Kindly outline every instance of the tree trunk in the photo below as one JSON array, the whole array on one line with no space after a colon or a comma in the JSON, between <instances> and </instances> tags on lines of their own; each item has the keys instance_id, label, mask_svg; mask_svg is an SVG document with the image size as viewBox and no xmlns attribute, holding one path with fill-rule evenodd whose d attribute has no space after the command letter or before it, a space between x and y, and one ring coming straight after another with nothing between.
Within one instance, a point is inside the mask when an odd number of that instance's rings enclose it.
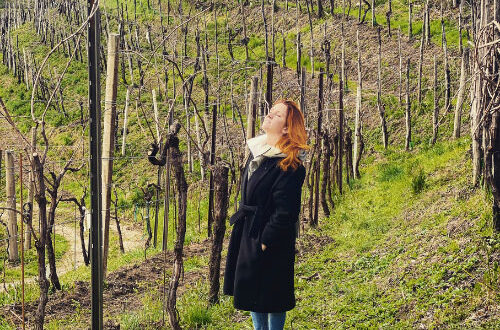
<instances>
[{"instance_id":1,"label":"tree trunk","mask_svg":"<svg viewBox=\"0 0 500 330\"><path fill-rule=\"evenodd\" d=\"M270 58L269 57L268 40L268 35L267 22L265 12L265 1L263 0L261 2L261 12L263 20L264 27L265 43L265 49L266 59Z\"/></svg>"},{"instance_id":2,"label":"tree trunk","mask_svg":"<svg viewBox=\"0 0 500 330\"><path fill-rule=\"evenodd\" d=\"M398 46L399 66L399 104L401 107L402 103L402 68L403 64L402 63L403 59L402 58L401 39L401 28L399 28L398 33Z\"/></svg>"},{"instance_id":3,"label":"tree trunk","mask_svg":"<svg viewBox=\"0 0 500 330\"><path fill-rule=\"evenodd\" d=\"M359 37L359 28L356 32L357 48L358 57L357 58L358 84L357 88L356 101L355 127L354 143L353 166L354 178L360 178L359 167L359 163L361 158L362 150L362 138L361 134L362 128L361 112L362 100L362 72L361 51L361 47Z\"/></svg>"},{"instance_id":4,"label":"tree trunk","mask_svg":"<svg viewBox=\"0 0 500 330\"><path fill-rule=\"evenodd\" d=\"M189 136L191 135L191 131L189 107L189 102L190 94L188 90L188 86L184 84L183 87L183 100L185 113L186 119L185 117L186 122L185 127L186 127L187 135ZM193 170L192 154L191 147L191 140L188 138L186 142L187 146L187 151L188 169L191 174ZM154 104L156 104L156 96L154 99ZM156 105L154 109L157 109ZM157 113L157 110L155 110L155 113ZM157 125L159 124L158 122Z\"/></svg>"},{"instance_id":5,"label":"tree trunk","mask_svg":"<svg viewBox=\"0 0 500 330\"><path fill-rule=\"evenodd\" d=\"M274 59L268 58L267 59L267 65L266 63L267 70L266 81L265 108L264 115L267 115L269 111L272 106L273 100L272 101L273 80L273 65Z\"/></svg>"},{"instance_id":6,"label":"tree trunk","mask_svg":"<svg viewBox=\"0 0 500 330\"><path fill-rule=\"evenodd\" d=\"M88 253L87 252L85 242L85 223L87 215L85 211L85 209L81 209L80 212L79 230L80 236L81 246L82 250L82 254L84 262L85 265L88 266L90 262Z\"/></svg>"},{"instance_id":7,"label":"tree trunk","mask_svg":"<svg viewBox=\"0 0 500 330\"><path fill-rule=\"evenodd\" d=\"M166 158L165 171L165 182L164 205L164 213L163 226L162 247L162 251L167 251L168 243L168 229L170 213L170 176L171 178L170 169L171 164L170 159L170 150L167 150Z\"/></svg>"},{"instance_id":8,"label":"tree trunk","mask_svg":"<svg viewBox=\"0 0 500 330\"><path fill-rule=\"evenodd\" d=\"M358 7L358 23L361 23L361 17L362 5L363 1L361 0L359 0ZM333 17L333 12L332 15Z\"/></svg>"},{"instance_id":9,"label":"tree trunk","mask_svg":"<svg viewBox=\"0 0 500 330\"><path fill-rule=\"evenodd\" d=\"M391 22L390 18L392 14L392 2L393 1L389 0L388 5L388 11L386 13L386 17L388 29L388 36L390 37L392 36L391 29Z\"/></svg>"},{"instance_id":10,"label":"tree trunk","mask_svg":"<svg viewBox=\"0 0 500 330\"><path fill-rule=\"evenodd\" d=\"M439 114L438 101L438 94L437 88L438 84L437 77L437 59L435 54L433 60L434 67L433 92L433 108L434 106L433 113L433 135L431 140L431 144L434 145L437 139L438 130L439 122L438 118Z\"/></svg>"},{"instance_id":11,"label":"tree trunk","mask_svg":"<svg viewBox=\"0 0 500 330\"><path fill-rule=\"evenodd\" d=\"M318 18L322 18L324 15L323 11L323 7L322 0L317 0L318 14Z\"/></svg>"},{"instance_id":12,"label":"tree trunk","mask_svg":"<svg viewBox=\"0 0 500 330\"><path fill-rule=\"evenodd\" d=\"M272 0L271 20L271 34L272 52L272 56L273 62L276 58L276 54L275 39L274 17L275 9L275 1L277 0Z\"/></svg>"},{"instance_id":13,"label":"tree trunk","mask_svg":"<svg viewBox=\"0 0 500 330\"><path fill-rule=\"evenodd\" d=\"M248 61L249 59L249 55L248 42L249 40L247 36L247 29L245 17L246 14L244 10L244 1L240 1L241 5L241 11L243 30L243 34L244 38L243 41L245 48L245 56L246 54L245 60Z\"/></svg>"},{"instance_id":14,"label":"tree trunk","mask_svg":"<svg viewBox=\"0 0 500 330\"><path fill-rule=\"evenodd\" d=\"M321 163L322 149L321 145L322 135L322 119L324 98L323 89L324 73L321 67L319 76L318 99L318 117L316 134L317 137L316 142L318 150L318 155L316 159L315 165L315 172L316 176L314 190L315 188L314 212L312 224L315 228L318 224L319 194L319 186Z\"/></svg>"},{"instance_id":15,"label":"tree trunk","mask_svg":"<svg viewBox=\"0 0 500 330\"><path fill-rule=\"evenodd\" d=\"M209 195L208 218L208 222L207 227L208 233L208 237L212 237L212 225L214 220L213 216L214 216L213 212L214 202L214 181L213 172L211 170L209 180ZM210 164L212 167L215 162L216 141L217 111L217 104L214 104L212 114L212 124L211 141Z\"/></svg>"},{"instance_id":16,"label":"tree trunk","mask_svg":"<svg viewBox=\"0 0 500 330\"><path fill-rule=\"evenodd\" d=\"M345 44L344 25L342 21L341 26L341 37L342 41L341 52L341 73L340 73L342 80L344 83L344 90L347 90L347 79L346 74L345 55Z\"/></svg>"},{"instance_id":17,"label":"tree trunk","mask_svg":"<svg viewBox=\"0 0 500 330\"><path fill-rule=\"evenodd\" d=\"M48 223L49 227L47 233L47 255L49 263L50 275L50 280L52 284L53 290L61 290L61 285L57 273L55 251L55 214L58 203L57 188L58 190L58 182L54 182L56 186L50 191L49 189L49 194L51 197L50 205L48 215ZM52 241L51 235L52 231L54 235L54 241Z\"/></svg>"},{"instance_id":18,"label":"tree trunk","mask_svg":"<svg viewBox=\"0 0 500 330\"><path fill-rule=\"evenodd\" d=\"M445 28L443 15L441 18L442 38L443 55L444 59L444 63L445 83L445 97L444 114L445 112L446 114L449 109L450 105L450 72L448 62L448 58L447 45Z\"/></svg>"},{"instance_id":19,"label":"tree trunk","mask_svg":"<svg viewBox=\"0 0 500 330\"><path fill-rule=\"evenodd\" d=\"M349 183L352 178L354 177L353 172L352 142L352 130L347 125L347 131L345 137L346 167L346 181Z\"/></svg>"},{"instance_id":20,"label":"tree trunk","mask_svg":"<svg viewBox=\"0 0 500 330\"><path fill-rule=\"evenodd\" d=\"M476 28L475 35L477 35L475 44L477 48L474 54L475 69L480 68L480 80L478 86L476 86L476 105L486 118L483 124L484 180L488 185L493 196L492 215L493 231L500 232L500 174L500 131L500 114L492 109L500 108L500 92L498 87L500 83L500 59L498 55L500 48L498 41L500 38L500 27L492 22L500 22L500 2L496 0L481 0L479 26Z\"/></svg>"},{"instance_id":21,"label":"tree trunk","mask_svg":"<svg viewBox=\"0 0 500 330\"><path fill-rule=\"evenodd\" d=\"M307 186L309 193L308 205L309 217L309 222L312 227L315 227L316 225L314 222L314 194L315 182L316 176L315 178L316 159L314 158L314 154L311 156L311 160L309 166L306 170ZM315 153L317 145L316 144L312 152Z\"/></svg>"},{"instance_id":22,"label":"tree trunk","mask_svg":"<svg viewBox=\"0 0 500 330\"><path fill-rule=\"evenodd\" d=\"M12 151L5 151L6 157L6 188L7 206L10 210L7 210L8 218L8 260L13 263L19 260L18 252L17 235L17 216L15 180L14 155Z\"/></svg>"},{"instance_id":23,"label":"tree trunk","mask_svg":"<svg viewBox=\"0 0 500 330\"><path fill-rule=\"evenodd\" d=\"M312 8L312 3L309 2L313 0L306 0L306 4L308 12L309 23L310 31L310 55L311 75L312 80L314 77L315 70L314 69L314 35L313 31L312 12L311 14Z\"/></svg>"},{"instance_id":24,"label":"tree trunk","mask_svg":"<svg viewBox=\"0 0 500 330\"><path fill-rule=\"evenodd\" d=\"M377 23L376 21L375 10L375 6L376 2L377 1L373 0L371 2L371 24L373 28Z\"/></svg>"},{"instance_id":25,"label":"tree trunk","mask_svg":"<svg viewBox=\"0 0 500 330\"><path fill-rule=\"evenodd\" d=\"M422 33L421 36L419 52L418 74L418 85L417 89L418 93L418 104L421 105L422 97L422 69L424 56L424 33Z\"/></svg>"},{"instance_id":26,"label":"tree trunk","mask_svg":"<svg viewBox=\"0 0 500 330\"><path fill-rule=\"evenodd\" d=\"M410 148L411 138L411 110L410 91L409 87L410 67L410 59L408 58L407 62L406 83L406 111L405 115L406 129L405 149L407 152Z\"/></svg>"},{"instance_id":27,"label":"tree trunk","mask_svg":"<svg viewBox=\"0 0 500 330\"><path fill-rule=\"evenodd\" d=\"M176 300L177 290L181 273L183 273L183 251L186 229L187 201L187 191L188 189L184 173L182 161L182 155L179 149L179 139L176 137L180 127L179 123L175 123L171 132L173 132L168 143L168 147L171 148L172 165L174 170L177 187L179 193L178 200L178 212L177 235L174 248L174 260L171 280L170 280L167 303L167 311L169 315L169 322L171 327L175 330L180 330L181 328L179 322L178 313L176 307Z\"/></svg>"},{"instance_id":28,"label":"tree trunk","mask_svg":"<svg viewBox=\"0 0 500 330\"><path fill-rule=\"evenodd\" d=\"M35 174L37 189L35 195L35 199L38 205L39 211L39 221L40 225L39 232L39 236L38 241L35 236L35 246L37 251L38 267L38 283L40 292L38 306L36 311L34 329L41 330L44 328L45 309L48 298L49 283L46 277L45 252L45 247L47 235L47 220L46 207L47 203L46 194L46 189L43 171L43 167L40 162L40 159L37 153L33 153L33 167Z\"/></svg>"},{"instance_id":29,"label":"tree trunk","mask_svg":"<svg viewBox=\"0 0 500 330\"><path fill-rule=\"evenodd\" d=\"M30 208L29 219L33 219L33 209L35 182L35 174L32 167L29 174L29 188L28 203L31 207ZM25 233L24 250L31 250L31 231L26 229ZM35 153L36 145L36 127L32 127L31 132L32 135L31 140L32 149L31 150L31 154ZM1 159L0 162L1 164Z\"/></svg>"},{"instance_id":30,"label":"tree trunk","mask_svg":"<svg viewBox=\"0 0 500 330\"><path fill-rule=\"evenodd\" d=\"M460 1L459 14L459 18L458 22L459 24L458 28L459 38L459 52L462 56L463 55L463 51L462 32L462 23L463 17L462 19L463 6L463 2L465 1ZM453 1L457 1L459 0L455 0Z\"/></svg>"},{"instance_id":31,"label":"tree trunk","mask_svg":"<svg viewBox=\"0 0 500 330\"><path fill-rule=\"evenodd\" d=\"M225 223L227 216L227 211L229 198L228 193L228 174L229 168L218 164L216 165L214 171L215 208L214 221L214 233L212 241L211 252L209 262L209 280L210 284L209 297L209 302L211 305L219 303L219 293L220 285L219 281L220 277L221 254L226 227Z\"/></svg>"},{"instance_id":32,"label":"tree trunk","mask_svg":"<svg viewBox=\"0 0 500 330\"><path fill-rule=\"evenodd\" d=\"M322 137L323 137L324 159L322 163L322 169L323 177L321 183L321 190L320 197L323 210L325 217L329 217L330 213L327 200L326 198L328 181L330 181L330 171L329 173L330 165L330 160L332 155L329 140L329 136L328 132L325 132ZM333 208L333 203L332 206Z\"/></svg>"},{"instance_id":33,"label":"tree trunk","mask_svg":"<svg viewBox=\"0 0 500 330\"><path fill-rule=\"evenodd\" d=\"M118 215L118 198L116 190L116 187L114 190L114 194L115 198L113 202L112 200L114 207L114 216L116 223L117 230L119 241L119 246L121 253L124 253L125 252L124 247L122 234L120 225L120 221Z\"/></svg>"},{"instance_id":34,"label":"tree trunk","mask_svg":"<svg viewBox=\"0 0 500 330\"><path fill-rule=\"evenodd\" d=\"M461 69L460 80L460 85L458 93L455 111L454 119L454 123L453 138L457 140L460 136L461 120L462 105L463 106L465 90L466 78L466 68L468 65L468 49L466 48L462 53Z\"/></svg>"},{"instance_id":35,"label":"tree trunk","mask_svg":"<svg viewBox=\"0 0 500 330\"><path fill-rule=\"evenodd\" d=\"M408 3L408 36L409 40L412 40L413 38L412 19L412 10L413 4L410 0Z\"/></svg>"},{"instance_id":36,"label":"tree trunk","mask_svg":"<svg viewBox=\"0 0 500 330\"><path fill-rule=\"evenodd\" d=\"M338 150L339 143L338 138L338 134L336 131L331 141L333 141L332 145L334 149L333 152L334 157L332 162L330 178L330 189L329 193L330 201L333 209L334 205L333 200L331 199L333 194L331 190L335 188L335 186L338 186L338 155L339 157Z\"/></svg>"},{"instance_id":37,"label":"tree trunk","mask_svg":"<svg viewBox=\"0 0 500 330\"><path fill-rule=\"evenodd\" d=\"M426 0L425 9L425 16L424 21L425 19L424 29L423 33L425 34L425 43L428 45L430 45L431 40L430 23L430 15L429 0Z\"/></svg>"},{"instance_id":38,"label":"tree trunk","mask_svg":"<svg viewBox=\"0 0 500 330\"><path fill-rule=\"evenodd\" d=\"M308 124L308 119L306 105L305 101L306 95L306 69L302 68L300 84L300 108L305 118L305 125L307 128Z\"/></svg>"},{"instance_id":39,"label":"tree trunk","mask_svg":"<svg viewBox=\"0 0 500 330\"><path fill-rule=\"evenodd\" d=\"M302 71L301 66L301 47L302 49L301 40L301 34L299 31L297 34L296 49L297 47L296 54L297 54L296 65L297 78L300 85Z\"/></svg>"},{"instance_id":40,"label":"tree trunk","mask_svg":"<svg viewBox=\"0 0 500 330\"><path fill-rule=\"evenodd\" d=\"M287 67L286 60L286 40L285 35L283 30L281 31L282 37L282 67L285 68Z\"/></svg>"},{"instance_id":41,"label":"tree trunk","mask_svg":"<svg viewBox=\"0 0 500 330\"><path fill-rule=\"evenodd\" d=\"M201 135L200 122L199 117L198 119L199 114L195 114L194 116L195 120L196 136L198 146L202 145ZM200 149L199 151L198 149L198 155L200 167L200 171L201 179L203 182L205 179L205 168L203 156L204 158L204 156ZM196 108L195 111L197 111Z\"/></svg>"},{"instance_id":42,"label":"tree trunk","mask_svg":"<svg viewBox=\"0 0 500 330\"><path fill-rule=\"evenodd\" d=\"M251 138L255 137L255 125L257 113L258 101L258 77L254 76L251 81L251 85L250 98L249 106L247 110L247 125L246 138L247 140ZM245 158L249 154L249 150L248 145L245 144Z\"/></svg>"},{"instance_id":43,"label":"tree trunk","mask_svg":"<svg viewBox=\"0 0 500 330\"><path fill-rule=\"evenodd\" d=\"M382 137L383 145L386 150L388 146L388 136L385 115L385 109L381 99L381 93L382 95L381 86L381 63L382 59L381 50L381 41L380 26L377 30L378 34L378 68L377 91L377 105L381 123Z\"/></svg>"},{"instance_id":44,"label":"tree trunk","mask_svg":"<svg viewBox=\"0 0 500 330\"><path fill-rule=\"evenodd\" d=\"M473 168L472 179L472 184L477 187L482 170L481 167L481 122L480 122L482 114L481 107L481 95L482 91L481 88L482 80L480 75L477 73L472 81L471 94L471 107L470 111L471 125L470 124L472 143L472 164ZM479 68L479 64L477 62L475 57L473 62L474 66L473 72L478 72ZM474 29L474 34L475 36L481 23L477 22L479 26Z\"/></svg>"},{"instance_id":45,"label":"tree trunk","mask_svg":"<svg viewBox=\"0 0 500 330\"><path fill-rule=\"evenodd\" d=\"M313 191L314 189L314 197L313 216L311 224L312 227L318 227L319 219L319 189L320 173L321 165L320 167L321 149L321 139L322 138L318 137L319 141L318 148L318 157L315 159L314 168L312 171L312 175L314 178Z\"/></svg>"},{"instance_id":46,"label":"tree trunk","mask_svg":"<svg viewBox=\"0 0 500 330\"><path fill-rule=\"evenodd\" d=\"M109 235L111 196L111 190L113 166L113 158L115 141L114 140L116 109L117 83L118 68L119 34L111 34L109 39L108 50L108 59L106 85L105 112L104 117L104 125L102 153L103 160L102 161L102 214L104 226L103 247L103 273L105 278L107 270L107 262L109 246Z\"/></svg>"},{"instance_id":47,"label":"tree trunk","mask_svg":"<svg viewBox=\"0 0 500 330\"><path fill-rule=\"evenodd\" d=\"M122 144L121 155L125 157L126 151L126 138L127 134L128 116L128 109L130 98L130 92L131 88L129 85L127 88L126 95L124 113L123 129L122 138Z\"/></svg>"},{"instance_id":48,"label":"tree trunk","mask_svg":"<svg viewBox=\"0 0 500 330\"><path fill-rule=\"evenodd\" d=\"M343 82L340 78L339 85L339 110L338 119L339 131L337 153L338 153L337 162L337 183L338 189L340 194L342 194L342 166L343 152L343 148L344 126L343 128L344 121L344 117L343 94Z\"/></svg>"}]
</instances>

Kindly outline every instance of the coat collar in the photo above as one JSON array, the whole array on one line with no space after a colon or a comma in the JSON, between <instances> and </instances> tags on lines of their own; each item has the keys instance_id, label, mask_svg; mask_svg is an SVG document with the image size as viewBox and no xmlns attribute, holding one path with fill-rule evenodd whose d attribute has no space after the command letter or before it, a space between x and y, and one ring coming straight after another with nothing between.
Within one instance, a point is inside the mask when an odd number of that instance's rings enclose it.
<instances>
[{"instance_id":1,"label":"coat collar","mask_svg":"<svg viewBox=\"0 0 500 330\"><path fill-rule=\"evenodd\" d=\"M278 148L271 146L266 143L266 138L267 138L266 134L263 134L247 140L247 144L252 155L254 159L262 155L268 157L286 157L287 155ZM300 149L298 154L298 158L304 163L307 157L308 152L304 149Z\"/></svg>"},{"instance_id":2,"label":"coat collar","mask_svg":"<svg viewBox=\"0 0 500 330\"><path fill-rule=\"evenodd\" d=\"M247 140L247 146L249 147L250 153L243 175L242 194L242 203L248 203L253 192L258 184L265 176L269 172L266 164L260 164L265 166L259 166L251 176L250 180L248 180L248 170L251 162L258 158L267 158L261 161L264 162L269 158L279 158L286 157L286 153L282 153L280 149L266 144L267 134L262 134Z\"/></svg>"},{"instance_id":3,"label":"coat collar","mask_svg":"<svg viewBox=\"0 0 500 330\"><path fill-rule=\"evenodd\" d=\"M267 135L263 134L247 140L247 144L252 154L254 159L260 156L271 157L285 157L287 154L282 153L280 149L270 145L266 143Z\"/></svg>"}]
</instances>

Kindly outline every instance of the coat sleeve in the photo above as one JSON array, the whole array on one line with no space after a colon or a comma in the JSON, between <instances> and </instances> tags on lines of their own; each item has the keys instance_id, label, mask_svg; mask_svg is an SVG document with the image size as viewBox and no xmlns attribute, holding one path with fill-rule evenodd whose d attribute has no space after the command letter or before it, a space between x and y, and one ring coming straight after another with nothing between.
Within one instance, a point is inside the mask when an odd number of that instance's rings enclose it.
<instances>
[{"instance_id":1,"label":"coat sleeve","mask_svg":"<svg viewBox=\"0 0 500 330\"><path fill-rule=\"evenodd\" d=\"M305 176L305 168L301 165L294 171L289 169L276 185L272 192L271 191L274 206L274 210L270 217L269 221L265 224L260 241L268 247L272 247L280 244L284 238L288 237L289 234L294 233L295 228L295 224L298 219L301 205L301 191Z\"/></svg>"}]
</instances>

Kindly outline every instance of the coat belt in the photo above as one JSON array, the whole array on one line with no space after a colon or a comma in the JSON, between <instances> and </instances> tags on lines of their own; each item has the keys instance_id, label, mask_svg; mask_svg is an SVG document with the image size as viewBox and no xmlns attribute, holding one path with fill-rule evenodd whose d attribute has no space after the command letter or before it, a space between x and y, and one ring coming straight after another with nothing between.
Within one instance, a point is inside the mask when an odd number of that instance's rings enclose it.
<instances>
[{"instance_id":1,"label":"coat belt","mask_svg":"<svg viewBox=\"0 0 500 330\"><path fill-rule=\"evenodd\" d=\"M230 217L229 221L230 225L232 225L245 217L250 214L255 215L256 212L258 207L257 206L253 206L240 203L239 209Z\"/></svg>"},{"instance_id":2,"label":"coat belt","mask_svg":"<svg viewBox=\"0 0 500 330\"><path fill-rule=\"evenodd\" d=\"M249 225L248 236L251 237L257 237L259 228L259 218L256 216L258 212L259 206L253 206L240 203L239 209L231 217L229 221L231 225L243 220L246 218L246 221L249 221Z\"/></svg>"}]
</instances>

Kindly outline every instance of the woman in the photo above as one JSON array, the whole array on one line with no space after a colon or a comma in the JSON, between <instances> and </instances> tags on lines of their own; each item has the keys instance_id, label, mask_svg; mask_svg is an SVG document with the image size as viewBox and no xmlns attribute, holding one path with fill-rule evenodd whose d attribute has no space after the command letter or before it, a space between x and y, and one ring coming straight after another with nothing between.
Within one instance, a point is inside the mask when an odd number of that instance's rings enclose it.
<instances>
[{"instance_id":1,"label":"woman","mask_svg":"<svg viewBox=\"0 0 500 330\"><path fill-rule=\"evenodd\" d=\"M255 329L283 329L287 311L295 308L294 281L295 243L301 200L301 191L305 176L305 168L302 163L309 148L306 144L307 138L303 116L296 103L290 100L277 100L264 120L261 127L265 134L258 136L247 141L250 152L242 177L241 190L241 198L238 211L230 218L230 223L233 227L229 244L225 268L223 294L235 296L233 301L235 308L250 311Z\"/></svg>"}]
</instances>

